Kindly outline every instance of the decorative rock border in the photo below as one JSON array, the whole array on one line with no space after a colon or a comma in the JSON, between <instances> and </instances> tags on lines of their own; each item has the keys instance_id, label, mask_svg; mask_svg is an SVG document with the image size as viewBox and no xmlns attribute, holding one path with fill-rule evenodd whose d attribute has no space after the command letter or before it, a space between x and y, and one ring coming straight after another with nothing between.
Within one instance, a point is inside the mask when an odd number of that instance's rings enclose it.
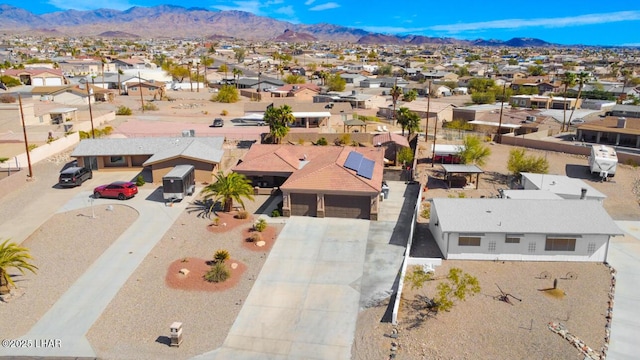
<instances>
[{"instance_id":1,"label":"decorative rock border","mask_svg":"<svg viewBox=\"0 0 640 360\"><path fill-rule=\"evenodd\" d=\"M610 338L610 333L614 302L616 279L616 270L607 263L605 261L604 265L610 269L611 279L610 289L608 294L609 300L606 315L606 322L605 329L604 344L599 353L588 346L580 339L567 331L563 324L559 323L557 324L552 322L548 324L548 328L555 333L561 336L568 341L588 358L595 360L602 360L606 359Z\"/></svg>"}]
</instances>

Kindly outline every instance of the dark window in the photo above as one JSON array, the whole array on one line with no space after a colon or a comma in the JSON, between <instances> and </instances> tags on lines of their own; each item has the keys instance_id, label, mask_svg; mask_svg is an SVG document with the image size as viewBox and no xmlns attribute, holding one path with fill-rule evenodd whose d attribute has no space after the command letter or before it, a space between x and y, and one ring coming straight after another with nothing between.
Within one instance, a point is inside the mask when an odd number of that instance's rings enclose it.
<instances>
[{"instance_id":1,"label":"dark window","mask_svg":"<svg viewBox=\"0 0 640 360\"><path fill-rule=\"evenodd\" d=\"M115 164L124 164L125 162L124 157L120 156L111 156L110 159L110 163Z\"/></svg>"},{"instance_id":2,"label":"dark window","mask_svg":"<svg viewBox=\"0 0 640 360\"><path fill-rule=\"evenodd\" d=\"M559 238L547 237L545 245L545 251L575 251L576 238Z\"/></svg>"},{"instance_id":3,"label":"dark window","mask_svg":"<svg viewBox=\"0 0 640 360\"><path fill-rule=\"evenodd\" d=\"M458 239L458 245L461 246L480 246L481 241L481 237L464 236L460 236Z\"/></svg>"},{"instance_id":4,"label":"dark window","mask_svg":"<svg viewBox=\"0 0 640 360\"><path fill-rule=\"evenodd\" d=\"M516 244L520 243L520 241L523 236L523 234L507 234L505 239L505 243Z\"/></svg>"}]
</instances>

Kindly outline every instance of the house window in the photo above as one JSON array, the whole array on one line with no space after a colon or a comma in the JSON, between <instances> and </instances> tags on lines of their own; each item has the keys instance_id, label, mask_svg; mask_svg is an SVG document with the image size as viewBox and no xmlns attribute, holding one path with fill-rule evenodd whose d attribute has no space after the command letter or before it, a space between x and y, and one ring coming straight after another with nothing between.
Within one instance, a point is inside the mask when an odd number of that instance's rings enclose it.
<instances>
[{"instance_id":1,"label":"house window","mask_svg":"<svg viewBox=\"0 0 640 360\"><path fill-rule=\"evenodd\" d=\"M123 156L111 156L110 159L110 163L113 164L125 164L125 160Z\"/></svg>"},{"instance_id":2,"label":"house window","mask_svg":"<svg viewBox=\"0 0 640 360\"><path fill-rule=\"evenodd\" d=\"M576 238L565 238L551 237L547 237L545 245L545 251L575 251Z\"/></svg>"},{"instance_id":3,"label":"house window","mask_svg":"<svg viewBox=\"0 0 640 360\"><path fill-rule=\"evenodd\" d=\"M535 253L536 251L536 243L534 242L530 242L528 245L528 252L531 253Z\"/></svg>"},{"instance_id":4,"label":"house window","mask_svg":"<svg viewBox=\"0 0 640 360\"><path fill-rule=\"evenodd\" d=\"M596 244L592 242L588 243L587 251L589 255L592 255L596 250Z\"/></svg>"},{"instance_id":5,"label":"house window","mask_svg":"<svg viewBox=\"0 0 640 360\"><path fill-rule=\"evenodd\" d=\"M521 239L524 235L522 234L506 234L505 241L505 243L510 244L519 244Z\"/></svg>"},{"instance_id":6,"label":"house window","mask_svg":"<svg viewBox=\"0 0 640 360\"><path fill-rule=\"evenodd\" d=\"M458 239L458 245L461 246L480 246L481 241L481 237L467 236L460 236Z\"/></svg>"},{"instance_id":7,"label":"house window","mask_svg":"<svg viewBox=\"0 0 640 360\"><path fill-rule=\"evenodd\" d=\"M496 248L496 242L494 241L490 241L488 244L488 251L491 252L495 252Z\"/></svg>"}]
</instances>

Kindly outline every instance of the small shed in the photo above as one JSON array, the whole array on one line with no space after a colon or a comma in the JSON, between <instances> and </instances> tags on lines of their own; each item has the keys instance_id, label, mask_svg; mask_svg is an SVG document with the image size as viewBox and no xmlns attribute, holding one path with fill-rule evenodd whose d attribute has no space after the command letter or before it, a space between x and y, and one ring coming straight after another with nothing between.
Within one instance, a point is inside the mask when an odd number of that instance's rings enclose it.
<instances>
[{"instance_id":1,"label":"small shed","mask_svg":"<svg viewBox=\"0 0 640 360\"><path fill-rule=\"evenodd\" d=\"M475 188L478 189L479 181L479 175L483 173L482 169L475 165L451 164L441 164L444 171L444 178L450 188L453 184L457 184L460 177L465 178L465 183L461 185L463 186L466 184L466 179L468 175L470 179L473 174L476 174L476 179Z\"/></svg>"}]
</instances>

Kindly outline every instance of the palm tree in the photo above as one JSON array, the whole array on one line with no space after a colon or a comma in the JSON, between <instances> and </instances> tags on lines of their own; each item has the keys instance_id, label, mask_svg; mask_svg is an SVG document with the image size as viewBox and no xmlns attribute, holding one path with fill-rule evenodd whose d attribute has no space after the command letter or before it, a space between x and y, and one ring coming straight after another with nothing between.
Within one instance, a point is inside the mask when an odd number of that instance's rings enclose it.
<instances>
[{"instance_id":1,"label":"palm tree","mask_svg":"<svg viewBox=\"0 0 640 360\"><path fill-rule=\"evenodd\" d=\"M207 72L207 68L212 65L214 61L209 57L205 55L202 55L200 61L204 68L204 83L206 88L208 88Z\"/></svg>"},{"instance_id":2,"label":"palm tree","mask_svg":"<svg viewBox=\"0 0 640 360\"><path fill-rule=\"evenodd\" d=\"M590 76L587 72L581 72L576 75L576 83L577 81L579 87L578 89L578 93L576 99L576 105L573 107L569 117L568 123L570 124L573 115L576 107L578 107L582 90L585 83L589 80Z\"/></svg>"},{"instance_id":3,"label":"palm tree","mask_svg":"<svg viewBox=\"0 0 640 360\"><path fill-rule=\"evenodd\" d=\"M462 163L467 164L476 164L482 167L486 162L487 158L490 156L491 152L490 148L483 144L481 139L476 136L465 136L463 140L463 144L460 149L457 155L460 157Z\"/></svg>"},{"instance_id":4,"label":"palm tree","mask_svg":"<svg viewBox=\"0 0 640 360\"><path fill-rule=\"evenodd\" d=\"M246 178L246 176L241 174L232 172L226 175L221 171L215 175L215 182L205 187L202 191L205 199L213 198L214 200L213 204L219 201L222 203L224 213L225 212L230 212L233 207L234 201L236 201L245 209L243 198L253 200L253 192L254 190L251 181Z\"/></svg>"},{"instance_id":5,"label":"palm tree","mask_svg":"<svg viewBox=\"0 0 640 360\"><path fill-rule=\"evenodd\" d=\"M408 108L404 107L400 107L397 111L397 122L401 127L402 131L402 135L404 136L404 132L407 127L408 127L409 123L409 118L412 113Z\"/></svg>"},{"instance_id":6,"label":"palm tree","mask_svg":"<svg viewBox=\"0 0 640 360\"><path fill-rule=\"evenodd\" d=\"M563 121L561 129L561 131L565 131L567 103L566 104L568 86L569 87L575 86L576 76L574 73L567 72L564 77L562 81L562 85L564 85L564 95L563 116Z\"/></svg>"},{"instance_id":7,"label":"palm tree","mask_svg":"<svg viewBox=\"0 0 640 360\"><path fill-rule=\"evenodd\" d=\"M243 73L242 70L241 70L237 68L233 68L232 72L235 80L237 76L236 84L236 88L238 88L238 82L240 77Z\"/></svg>"},{"instance_id":8,"label":"palm tree","mask_svg":"<svg viewBox=\"0 0 640 360\"><path fill-rule=\"evenodd\" d=\"M282 105L281 107L275 108L272 106L268 107L264 114L264 120L269 126L270 130L270 134L273 138L275 143L280 143L281 139L287 135L289 131L289 124L291 124L295 121L295 117L293 116L291 107L287 105Z\"/></svg>"},{"instance_id":9,"label":"palm tree","mask_svg":"<svg viewBox=\"0 0 640 360\"><path fill-rule=\"evenodd\" d=\"M403 92L401 88L396 85L395 85L390 89L390 94L392 98L393 108L393 119L394 125L396 122L396 106L398 98L403 94Z\"/></svg>"},{"instance_id":10,"label":"palm tree","mask_svg":"<svg viewBox=\"0 0 640 360\"><path fill-rule=\"evenodd\" d=\"M32 258L27 248L19 246L18 244L12 243L11 244L7 238L0 246L0 294L8 294L10 291L10 286L16 286L8 272L8 268L14 268L19 270L23 275L26 270L30 271L35 274L36 273L37 267L28 261Z\"/></svg>"}]
</instances>

